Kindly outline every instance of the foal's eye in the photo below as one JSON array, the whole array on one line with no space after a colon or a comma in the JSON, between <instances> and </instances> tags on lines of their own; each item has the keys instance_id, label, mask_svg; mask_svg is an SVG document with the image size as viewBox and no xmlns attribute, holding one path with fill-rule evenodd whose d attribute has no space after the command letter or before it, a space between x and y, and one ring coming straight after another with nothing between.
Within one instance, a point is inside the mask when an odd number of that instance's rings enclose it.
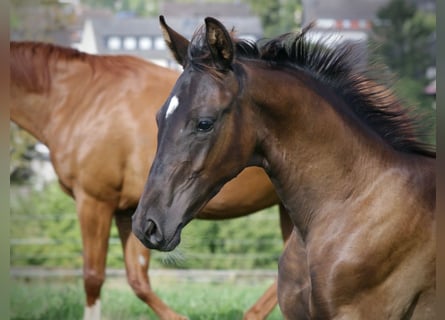
<instances>
[{"instance_id":1,"label":"foal's eye","mask_svg":"<svg viewBox=\"0 0 445 320\"><path fill-rule=\"evenodd\" d=\"M207 132L213 129L213 127L214 121L211 119L200 119L197 125L197 131L200 132Z\"/></svg>"}]
</instances>

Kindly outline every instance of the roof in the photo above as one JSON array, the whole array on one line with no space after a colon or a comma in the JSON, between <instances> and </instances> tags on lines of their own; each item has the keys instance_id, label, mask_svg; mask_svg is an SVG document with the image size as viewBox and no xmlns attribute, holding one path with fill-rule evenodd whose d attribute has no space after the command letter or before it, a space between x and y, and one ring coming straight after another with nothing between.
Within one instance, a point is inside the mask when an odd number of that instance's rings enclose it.
<instances>
[{"instance_id":1,"label":"roof","mask_svg":"<svg viewBox=\"0 0 445 320\"><path fill-rule=\"evenodd\" d=\"M376 13L380 7L388 3L390 0L302 0L304 10L303 13L303 23L307 24L314 20L326 18L339 20L342 19L356 19L371 20L375 18Z\"/></svg>"},{"instance_id":2,"label":"roof","mask_svg":"<svg viewBox=\"0 0 445 320\"><path fill-rule=\"evenodd\" d=\"M95 32L97 36L110 35L144 35L157 36L162 35L158 18L143 18L131 17L129 18L113 17L107 18L97 18L90 20L93 24ZM236 27L240 34L249 34L261 37L263 32L259 17L253 16L248 17L223 17L219 20L228 28ZM190 38L198 27L204 23L204 16L200 17L174 17L165 16L168 25L177 30L183 35Z\"/></svg>"},{"instance_id":3,"label":"roof","mask_svg":"<svg viewBox=\"0 0 445 320\"><path fill-rule=\"evenodd\" d=\"M167 17L202 17L211 16L216 18L221 17L248 17L253 15L251 11L249 6L245 3L211 3L207 2L201 3L184 3L164 2L161 6L160 12Z\"/></svg>"},{"instance_id":4,"label":"roof","mask_svg":"<svg viewBox=\"0 0 445 320\"><path fill-rule=\"evenodd\" d=\"M314 22L314 26L309 33L311 37L315 40L322 38L326 39L327 43L334 46L345 41L351 41L357 44L355 50L367 52L366 45L369 34L372 28L372 21L376 19L376 14L380 7L388 3L391 0L302 0L303 9L302 24L304 27ZM366 57L362 58L365 62Z\"/></svg>"},{"instance_id":5,"label":"roof","mask_svg":"<svg viewBox=\"0 0 445 320\"><path fill-rule=\"evenodd\" d=\"M174 68L178 67L166 45L162 34L158 18L150 17L143 18L139 17L117 16L100 16L87 19L85 22L82 40L76 47L82 51L101 54L125 54L136 55L145 59L167 66ZM225 16L218 19L229 29L236 28L237 36L255 40L263 37L263 31L260 18L256 16ZM166 15L166 20L169 25L187 38L190 39L198 27L204 23L205 16L184 17L172 16L170 17Z\"/></svg>"}]
</instances>

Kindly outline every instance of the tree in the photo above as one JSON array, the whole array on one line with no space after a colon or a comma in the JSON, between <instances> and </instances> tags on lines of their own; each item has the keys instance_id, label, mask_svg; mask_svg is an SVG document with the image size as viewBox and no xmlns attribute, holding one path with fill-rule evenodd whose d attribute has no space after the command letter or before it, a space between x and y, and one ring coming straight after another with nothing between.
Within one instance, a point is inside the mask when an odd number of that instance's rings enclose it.
<instances>
[{"instance_id":1,"label":"tree","mask_svg":"<svg viewBox=\"0 0 445 320\"><path fill-rule=\"evenodd\" d=\"M381 55L385 62L391 69L402 77L419 78L424 78L426 68L435 64L435 57L432 46L435 36L436 21L435 14L419 11L413 3L405 0L391 0L388 4L380 9L377 14L378 21L373 28L374 36L373 40L379 44L377 53Z\"/></svg>"},{"instance_id":2,"label":"tree","mask_svg":"<svg viewBox=\"0 0 445 320\"><path fill-rule=\"evenodd\" d=\"M264 30L264 36L269 37L276 36L283 33L292 31L299 27L297 24L299 22L297 17L301 14L301 0L244 0L250 5L254 13L260 16Z\"/></svg>"},{"instance_id":3,"label":"tree","mask_svg":"<svg viewBox=\"0 0 445 320\"><path fill-rule=\"evenodd\" d=\"M436 19L434 13L417 10L414 2L406 0L391 0L388 4L380 9L377 14L378 20L374 25L371 41L376 49L375 52L398 78L395 89L399 96L403 98L408 104L416 107L416 111L422 115L424 120L424 141L435 144L435 111L433 107L433 98L425 95L422 91L429 81L426 77L426 71L428 67L435 66L435 39Z\"/></svg>"}]
</instances>

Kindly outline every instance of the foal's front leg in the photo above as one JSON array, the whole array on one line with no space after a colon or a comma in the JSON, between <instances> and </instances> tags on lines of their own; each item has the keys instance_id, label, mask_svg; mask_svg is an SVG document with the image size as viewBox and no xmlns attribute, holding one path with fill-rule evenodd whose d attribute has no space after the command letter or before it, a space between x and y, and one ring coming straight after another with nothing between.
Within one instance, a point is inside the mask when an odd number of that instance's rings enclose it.
<instances>
[{"instance_id":1,"label":"foal's front leg","mask_svg":"<svg viewBox=\"0 0 445 320\"><path fill-rule=\"evenodd\" d=\"M275 307L277 303L277 279L266 291L259 299L245 314L243 318L245 320L259 320L266 319L268 315L272 312ZM281 203L279 207L280 219L280 224L283 241L285 244L290 236L293 229L293 224L289 216L287 211Z\"/></svg>"},{"instance_id":2,"label":"foal's front leg","mask_svg":"<svg viewBox=\"0 0 445 320\"><path fill-rule=\"evenodd\" d=\"M279 262L278 281L278 302L281 310L285 318L289 320L298 319L311 319L310 307L311 287L311 282L309 270L307 262L306 248L299 232L294 228Z\"/></svg>"}]
</instances>

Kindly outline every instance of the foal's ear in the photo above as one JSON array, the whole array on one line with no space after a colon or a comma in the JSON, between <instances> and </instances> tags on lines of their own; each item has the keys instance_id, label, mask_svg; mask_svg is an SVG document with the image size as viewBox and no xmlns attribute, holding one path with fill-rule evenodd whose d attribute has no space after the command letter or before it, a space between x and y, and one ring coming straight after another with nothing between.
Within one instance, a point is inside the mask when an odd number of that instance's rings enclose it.
<instances>
[{"instance_id":1,"label":"foal's ear","mask_svg":"<svg viewBox=\"0 0 445 320\"><path fill-rule=\"evenodd\" d=\"M181 35L172 29L167 25L165 21L164 16L161 15L159 18L162 32L166 43L177 62L185 68L186 63L187 59L187 52L189 44L189 41Z\"/></svg>"},{"instance_id":2,"label":"foal's ear","mask_svg":"<svg viewBox=\"0 0 445 320\"><path fill-rule=\"evenodd\" d=\"M206 30L206 38L212 55L213 61L218 68L225 70L230 69L234 58L234 44L231 38L229 33L224 26L217 20L208 16L205 20Z\"/></svg>"}]
</instances>

